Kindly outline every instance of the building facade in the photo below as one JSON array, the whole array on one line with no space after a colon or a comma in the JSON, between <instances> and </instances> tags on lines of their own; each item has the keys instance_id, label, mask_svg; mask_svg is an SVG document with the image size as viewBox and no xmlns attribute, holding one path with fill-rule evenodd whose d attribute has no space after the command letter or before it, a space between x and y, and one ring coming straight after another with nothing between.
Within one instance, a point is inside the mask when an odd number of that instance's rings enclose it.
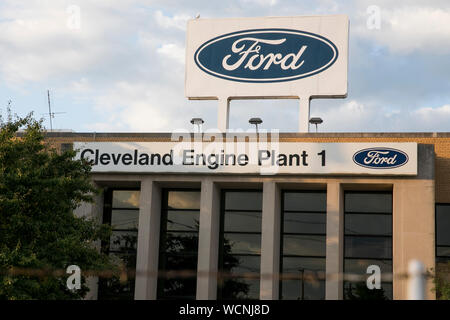
<instances>
[{"instance_id":1,"label":"building facade","mask_svg":"<svg viewBox=\"0 0 450 320\"><path fill-rule=\"evenodd\" d=\"M93 204L83 204L76 213L112 225L113 230L111 242L101 247L119 259L129 270L136 270L136 276L126 280L90 278L89 299L353 299L375 294L378 298L406 299L408 262L413 259L420 260L431 273L437 266L450 260L450 133L445 133L294 133L279 135L279 141L296 144L309 143L378 143L417 143L417 174L406 176L350 174L342 175L312 174L233 174L134 172L92 172L92 181L103 190ZM72 148L74 142L171 142L171 134L143 133L49 133L47 139L62 149ZM369 291L362 278L369 275L366 269L372 265L379 266L382 275L381 290ZM436 299L431 278L427 284L426 299ZM347 275L360 275L357 281L351 281Z\"/></svg>"}]
</instances>

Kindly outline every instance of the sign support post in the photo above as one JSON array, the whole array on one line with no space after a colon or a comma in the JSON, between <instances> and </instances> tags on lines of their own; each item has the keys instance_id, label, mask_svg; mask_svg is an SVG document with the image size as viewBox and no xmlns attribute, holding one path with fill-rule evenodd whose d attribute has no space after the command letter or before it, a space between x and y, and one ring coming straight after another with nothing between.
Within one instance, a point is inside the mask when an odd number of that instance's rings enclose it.
<instances>
[{"instance_id":1,"label":"sign support post","mask_svg":"<svg viewBox=\"0 0 450 320\"><path fill-rule=\"evenodd\" d=\"M330 16L239 18L207 19L192 19L187 22L186 52L185 95L190 100L218 100L217 128L222 132L226 132L229 126L230 99L286 99L299 98L298 132L309 133L310 107L310 98L347 98L349 20L346 15L328 15Z\"/></svg>"},{"instance_id":2,"label":"sign support post","mask_svg":"<svg viewBox=\"0 0 450 320\"><path fill-rule=\"evenodd\" d=\"M219 97L218 100L218 120L217 124L218 128L222 133L226 133L227 130L229 125L229 107L230 101L228 97Z\"/></svg>"},{"instance_id":3,"label":"sign support post","mask_svg":"<svg viewBox=\"0 0 450 320\"><path fill-rule=\"evenodd\" d=\"M302 133L309 133L309 128L310 108L310 97L308 96L303 96L305 97L300 97L299 102L299 132Z\"/></svg>"}]
</instances>

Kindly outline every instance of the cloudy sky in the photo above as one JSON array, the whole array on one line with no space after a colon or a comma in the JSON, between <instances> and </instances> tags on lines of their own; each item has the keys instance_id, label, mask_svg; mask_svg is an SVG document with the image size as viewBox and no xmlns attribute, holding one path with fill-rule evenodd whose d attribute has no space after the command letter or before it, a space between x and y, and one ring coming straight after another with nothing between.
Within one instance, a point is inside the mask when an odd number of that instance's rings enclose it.
<instances>
[{"instance_id":1,"label":"cloudy sky","mask_svg":"<svg viewBox=\"0 0 450 320\"><path fill-rule=\"evenodd\" d=\"M200 13L202 18L306 15L327 14L348 14L350 22L349 93L347 99L330 100L320 99L312 101L311 116L319 116L325 119L320 131L338 132L450 131L450 0L348 0L344 1L322 0L232 0L228 1L206 0L95 0L0 0L0 110L4 115L8 100L12 100L13 111L22 116L32 111L37 118L48 112L46 92L50 88L54 112L64 112L55 116L53 128L80 131L148 132L171 131L175 128L190 128L189 120L196 115L205 118L205 128L216 127L216 101L187 101L184 95L184 54L186 22ZM263 128L296 131L298 111L296 100L270 100L266 101L231 101L230 127L247 129L249 117L258 116L264 120ZM380 21L373 20L377 9L380 13Z\"/></svg>"}]
</instances>

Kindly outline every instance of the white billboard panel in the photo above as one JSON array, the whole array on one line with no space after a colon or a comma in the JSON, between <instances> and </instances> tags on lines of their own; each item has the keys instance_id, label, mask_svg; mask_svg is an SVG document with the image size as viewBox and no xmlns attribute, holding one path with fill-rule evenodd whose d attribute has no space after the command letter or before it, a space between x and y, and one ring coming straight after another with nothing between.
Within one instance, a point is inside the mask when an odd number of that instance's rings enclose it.
<instances>
[{"instance_id":1,"label":"white billboard panel","mask_svg":"<svg viewBox=\"0 0 450 320\"><path fill-rule=\"evenodd\" d=\"M276 98L347 97L348 45L349 19L344 15L333 15L329 16L312 16L214 19L194 19L187 22L185 95L191 99Z\"/></svg>"}]
</instances>

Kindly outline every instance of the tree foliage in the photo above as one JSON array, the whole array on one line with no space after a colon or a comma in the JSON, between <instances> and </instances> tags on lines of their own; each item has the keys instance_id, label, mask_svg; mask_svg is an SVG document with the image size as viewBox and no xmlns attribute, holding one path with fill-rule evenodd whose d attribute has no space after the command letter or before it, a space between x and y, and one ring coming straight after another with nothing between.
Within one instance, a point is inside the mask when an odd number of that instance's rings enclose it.
<instances>
[{"instance_id":1,"label":"tree foliage","mask_svg":"<svg viewBox=\"0 0 450 320\"><path fill-rule=\"evenodd\" d=\"M351 300L388 300L388 299L383 288L379 289L369 289L366 284L367 283L357 283L353 285L355 286L349 285L351 286L347 289L346 290L346 299Z\"/></svg>"},{"instance_id":2,"label":"tree foliage","mask_svg":"<svg viewBox=\"0 0 450 320\"><path fill-rule=\"evenodd\" d=\"M435 286L433 289L436 293L436 298L439 300L450 300L450 260L446 263L437 263L436 271L434 275L433 280Z\"/></svg>"},{"instance_id":3,"label":"tree foliage","mask_svg":"<svg viewBox=\"0 0 450 320\"><path fill-rule=\"evenodd\" d=\"M83 270L103 270L107 268L113 268L107 256L99 252L94 245L95 241L109 238L109 228L86 218L76 217L72 212L83 202L91 202L97 190L90 181L89 175L91 167L87 161L74 159L75 151L57 152L45 139L45 132L40 121L35 120L30 113L27 117L13 119L9 118L7 122L0 121L0 299L80 299L89 291L83 276L81 290L69 290L66 285L67 274L57 276L45 271L64 270L70 265L77 265ZM12 274L11 270L25 270L26 274ZM25 129L19 136L18 132L21 128ZM38 271L43 272L42 276L36 275Z\"/></svg>"}]
</instances>

